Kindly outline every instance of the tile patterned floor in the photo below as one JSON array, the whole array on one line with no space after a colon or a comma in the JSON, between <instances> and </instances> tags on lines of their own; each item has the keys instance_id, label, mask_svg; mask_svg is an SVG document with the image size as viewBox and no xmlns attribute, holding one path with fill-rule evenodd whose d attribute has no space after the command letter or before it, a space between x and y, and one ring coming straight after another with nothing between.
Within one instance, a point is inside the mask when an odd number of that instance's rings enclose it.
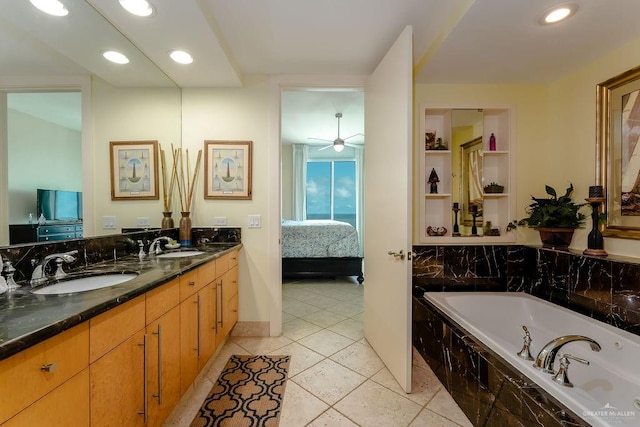
<instances>
[{"instance_id":1,"label":"tile patterned floor","mask_svg":"<svg viewBox=\"0 0 640 427\"><path fill-rule=\"evenodd\" d=\"M165 423L167 427L188 426L230 356L234 354L287 354L292 355L280 423L280 427L405 426L430 426L455 427L472 425L420 356L414 351L413 365L412 394L405 394L364 338L363 323L363 310L364 302L363 287L349 278L332 281L307 280L283 283L283 332L281 337L231 337L185 396Z\"/></svg>"}]
</instances>

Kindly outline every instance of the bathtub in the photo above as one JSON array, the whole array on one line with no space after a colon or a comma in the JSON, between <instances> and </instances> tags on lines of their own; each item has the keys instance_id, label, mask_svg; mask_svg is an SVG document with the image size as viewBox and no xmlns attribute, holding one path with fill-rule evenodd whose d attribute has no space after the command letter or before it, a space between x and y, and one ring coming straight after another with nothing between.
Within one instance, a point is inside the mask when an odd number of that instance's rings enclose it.
<instances>
[{"instance_id":1,"label":"bathtub","mask_svg":"<svg viewBox=\"0 0 640 427\"><path fill-rule=\"evenodd\" d=\"M507 362L558 400L589 424L596 426L640 426L640 337L524 293L454 292L425 292L424 297L467 332L496 353ZM567 353L590 361L589 366L572 361L567 374L574 387L565 387L551 380L553 375L544 373L533 366L533 362L521 359L516 354L522 349L524 333L522 325L527 327L532 337L531 354L535 358L544 345L556 337L573 334L587 336L598 342L602 348L600 352L593 352L587 342L573 342L566 345L560 350L554 366L557 372L560 354Z\"/></svg>"}]
</instances>

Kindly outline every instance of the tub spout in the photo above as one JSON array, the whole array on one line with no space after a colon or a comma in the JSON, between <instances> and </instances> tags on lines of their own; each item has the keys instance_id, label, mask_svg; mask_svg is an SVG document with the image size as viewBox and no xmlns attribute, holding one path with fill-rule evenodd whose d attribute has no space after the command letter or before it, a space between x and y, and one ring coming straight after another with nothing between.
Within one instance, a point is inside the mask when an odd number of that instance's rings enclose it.
<instances>
[{"instance_id":1,"label":"tub spout","mask_svg":"<svg viewBox=\"0 0 640 427\"><path fill-rule=\"evenodd\" d=\"M553 367L557 353L563 346L571 342L578 341L584 341L589 343L592 350L595 351L601 351L601 346L594 340L585 336L575 335L568 335L556 338L555 338L544 346L537 356L533 366L542 370L546 373L555 374Z\"/></svg>"}]
</instances>

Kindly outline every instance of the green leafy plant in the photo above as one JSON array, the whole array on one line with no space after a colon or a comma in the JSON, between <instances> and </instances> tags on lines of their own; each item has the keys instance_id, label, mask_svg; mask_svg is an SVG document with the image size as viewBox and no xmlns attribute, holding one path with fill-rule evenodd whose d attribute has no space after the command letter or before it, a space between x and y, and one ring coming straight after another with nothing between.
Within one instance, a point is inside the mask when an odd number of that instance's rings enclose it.
<instances>
[{"instance_id":1,"label":"green leafy plant","mask_svg":"<svg viewBox=\"0 0 640 427\"><path fill-rule=\"evenodd\" d=\"M585 221L586 217L580 210L587 203L577 204L571 198L574 188L571 182L564 195L559 196L554 188L545 184L546 193L551 197L543 198L532 197L533 202L525 209L529 217L516 221L511 221L507 227L507 231L512 230L518 226L522 226L526 225L530 227L541 228L569 228L574 229L583 226Z\"/></svg>"}]
</instances>

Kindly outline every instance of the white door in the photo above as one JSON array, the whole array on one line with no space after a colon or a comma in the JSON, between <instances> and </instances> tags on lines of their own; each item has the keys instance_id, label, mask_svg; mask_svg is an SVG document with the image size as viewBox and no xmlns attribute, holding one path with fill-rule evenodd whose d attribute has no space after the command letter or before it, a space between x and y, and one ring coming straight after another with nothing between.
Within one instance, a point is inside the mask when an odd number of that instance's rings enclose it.
<instances>
[{"instance_id":1,"label":"white door","mask_svg":"<svg viewBox=\"0 0 640 427\"><path fill-rule=\"evenodd\" d=\"M364 253L365 279L364 295L365 303L364 317L365 337L404 390L409 394L411 387L411 262L407 254L411 254L412 132L412 28L408 25L365 84L365 124L366 146L364 166L365 180L365 249Z\"/></svg>"}]
</instances>

